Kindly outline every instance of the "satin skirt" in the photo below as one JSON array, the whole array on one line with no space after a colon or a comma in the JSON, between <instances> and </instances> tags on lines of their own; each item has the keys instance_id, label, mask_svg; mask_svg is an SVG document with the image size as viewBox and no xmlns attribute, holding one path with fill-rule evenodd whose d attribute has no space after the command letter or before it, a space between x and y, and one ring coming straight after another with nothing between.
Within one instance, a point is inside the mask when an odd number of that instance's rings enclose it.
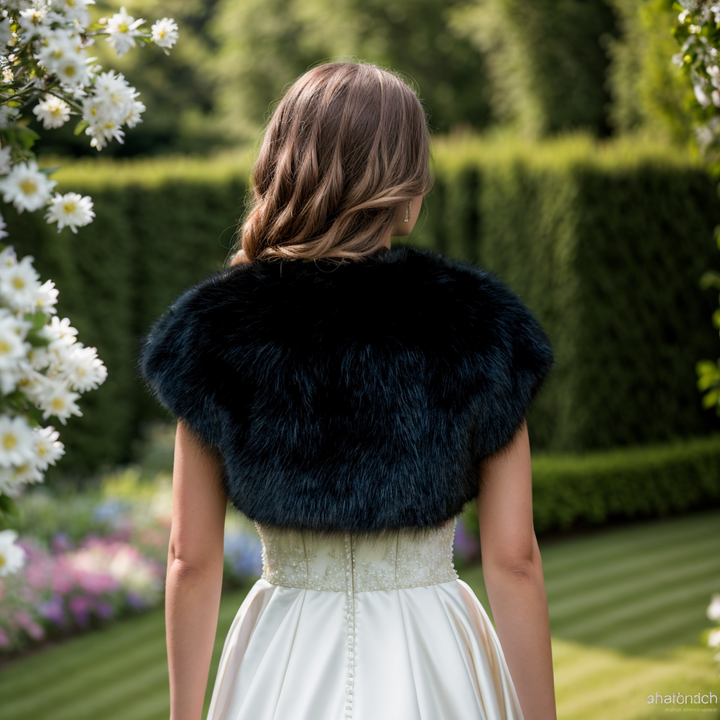
<instances>
[{"instance_id":1,"label":"satin skirt","mask_svg":"<svg viewBox=\"0 0 720 720\"><path fill-rule=\"evenodd\" d=\"M482 604L469 586L456 575L451 557L456 520L424 533L403 530L371 538L354 534L326 535L256 525L263 541L263 577L254 584L240 607L226 637L214 686L207 720L524 720L498 637Z\"/></svg>"}]
</instances>

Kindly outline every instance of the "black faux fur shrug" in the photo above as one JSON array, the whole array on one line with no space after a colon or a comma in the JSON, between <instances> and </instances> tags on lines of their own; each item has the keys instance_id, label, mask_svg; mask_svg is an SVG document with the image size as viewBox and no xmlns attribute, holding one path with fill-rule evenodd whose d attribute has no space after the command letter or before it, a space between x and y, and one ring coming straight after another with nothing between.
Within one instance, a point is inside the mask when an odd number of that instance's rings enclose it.
<instances>
[{"instance_id":1,"label":"black faux fur shrug","mask_svg":"<svg viewBox=\"0 0 720 720\"><path fill-rule=\"evenodd\" d=\"M224 486L232 503L249 518L276 526L321 530L380 530L435 526L457 514L479 491L478 463L510 442L554 362L552 346L542 327L522 301L489 271L402 244L338 266L328 261L261 261L217 271L183 292L143 338L138 367L154 397L220 453L224 464Z\"/></svg>"}]
</instances>

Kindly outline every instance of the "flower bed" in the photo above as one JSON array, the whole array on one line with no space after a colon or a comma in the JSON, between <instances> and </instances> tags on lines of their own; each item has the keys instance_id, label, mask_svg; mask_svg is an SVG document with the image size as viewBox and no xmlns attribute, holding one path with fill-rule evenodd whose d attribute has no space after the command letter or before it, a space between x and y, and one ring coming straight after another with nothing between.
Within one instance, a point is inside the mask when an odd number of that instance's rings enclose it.
<instances>
[{"instance_id":1,"label":"flower bed","mask_svg":"<svg viewBox=\"0 0 720 720\"><path fill-rule=\"evenodd\" d=\"M161 472L153 483L139 482L140 471L134 468L104 479L100 492L64 497L55 496L46 487L38 487L20 498L19 505L23 513L14 530L18 535L15 545L23 554L23 565L17 571L0 576L0 653L7 655L48 639L58 638L99 627L111 620L136 614L161 605L163 600L171 516L171 483L168 475ZM224 587L235 587L261 574L262 568L260 540L231 510L226 521Z\"/></svg>"}]
</instances>

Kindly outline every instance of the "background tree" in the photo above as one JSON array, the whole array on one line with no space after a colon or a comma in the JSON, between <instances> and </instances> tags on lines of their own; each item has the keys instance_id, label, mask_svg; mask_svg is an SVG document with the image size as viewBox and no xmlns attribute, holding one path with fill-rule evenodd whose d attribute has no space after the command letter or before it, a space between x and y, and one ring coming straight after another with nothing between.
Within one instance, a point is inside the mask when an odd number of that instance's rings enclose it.
<instances>
[{"instance_id":1,"label":"background tree","mask_svg":"<svg viewBox=\"0 0 720 720\"><path fill-rule=\"evenodd\" d=\"M418 84L421 96L431 113L430 122L435 131L444 132L461 126L482 129L489 123L490 115L483 59L468 40L453 33L448 20L459 3L455 1L442 3L435 0L394 0L390 2L350 0L307 0L300 2L285 0L220 0L211 28L219 49L210 64L217 89L217 107L224 131L245 139L254 139L267 116L272 102L280 97L284 88L310 67L323 61L353 57L391 67L403 73Z\"/></svg>"}]
</instances>

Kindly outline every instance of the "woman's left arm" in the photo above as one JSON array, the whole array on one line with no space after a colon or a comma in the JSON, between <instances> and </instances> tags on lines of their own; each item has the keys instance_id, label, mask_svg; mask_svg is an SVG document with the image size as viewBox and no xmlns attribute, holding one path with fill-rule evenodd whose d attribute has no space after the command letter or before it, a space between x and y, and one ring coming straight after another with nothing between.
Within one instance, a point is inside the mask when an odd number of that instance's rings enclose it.
<instances>
[{"instance_id":1,"label":"woman's left arm","mask_svg":"<svg viewBox=\"0 0 720 720\"><path fill-rule=\"evenodd\" d=\"M222 581L225 519L228 499L221 482L222 466L220 459L180 419L177 424L173 473L172 520L168 557L165 604L167 646L170 690L171 720L201 720L217 626Z\"/></svg>"}]
</instances>

